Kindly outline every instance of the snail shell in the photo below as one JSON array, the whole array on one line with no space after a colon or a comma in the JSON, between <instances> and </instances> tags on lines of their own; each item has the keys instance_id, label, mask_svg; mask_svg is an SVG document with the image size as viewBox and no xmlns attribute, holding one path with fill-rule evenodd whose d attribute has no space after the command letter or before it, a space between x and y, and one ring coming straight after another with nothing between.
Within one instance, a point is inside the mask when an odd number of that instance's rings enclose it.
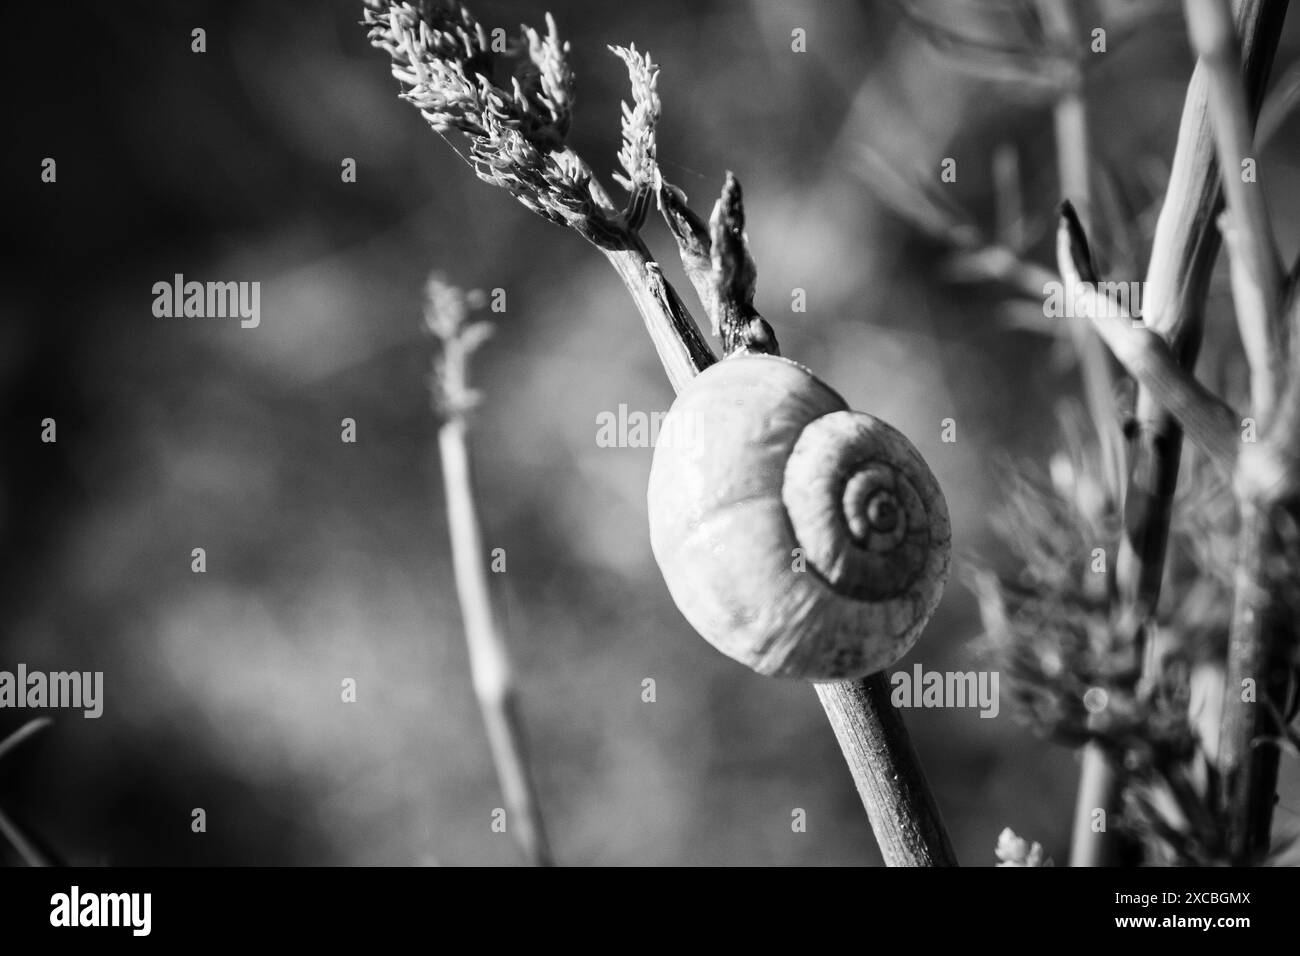
<instances>
[{"instance_id":1,"label":"snail shell","mask_svg":"<svg viewBox=\"0 0 1300 956\"><path fill-rule=\"evenodd\" d=\"M946 503L938 483L917 450L900 432L872 416L850 410L843 399L801 365L776 356L738 353L706 369L681 392L664 421L653 458L648 493L651 546L673 600L693 627L716 648L762 674L821 681L857 678L891 666L913 646L940 600L949 570L951 533Z\"/></svg>"}]
</instances>

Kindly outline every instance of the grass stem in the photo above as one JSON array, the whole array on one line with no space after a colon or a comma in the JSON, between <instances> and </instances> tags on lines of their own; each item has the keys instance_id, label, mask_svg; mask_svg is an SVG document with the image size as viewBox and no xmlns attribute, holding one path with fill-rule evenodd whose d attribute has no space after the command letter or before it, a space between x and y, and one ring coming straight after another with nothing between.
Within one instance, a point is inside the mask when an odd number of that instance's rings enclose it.
<instances>
[{"instance_id":1,"label":"grass stem","mask_svg":"<svg viewBox=\"0 0 1300 956\"><path fill-rule=\"evenodd\" d=\"M472 682L482 715L506 811L506 827L531 865L546 866L553 862L528 758L515 678L506 642L495 620L469 451L467 412L478 400L468 386L468 362L491 328L484 323L465 324L467 306L462 292L435 278L431 280L426 325L441 339L442 349L435 361L433 397L444 418L437 434L456 587L465 631Z\"/></svg>"}]
</instances>

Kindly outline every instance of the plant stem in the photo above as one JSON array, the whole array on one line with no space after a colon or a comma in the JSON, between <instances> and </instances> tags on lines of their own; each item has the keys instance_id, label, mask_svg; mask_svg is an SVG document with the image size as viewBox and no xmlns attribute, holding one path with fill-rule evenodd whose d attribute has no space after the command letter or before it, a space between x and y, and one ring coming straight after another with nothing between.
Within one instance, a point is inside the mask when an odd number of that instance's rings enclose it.
<instances>
[{"instance_id":1,"label":"plant stem","mask_svg":"<svg viewBox=\"0 0 1300 956\"><path fill-rule=\"evenodd\" d=\"M1277 718L1284 710L1291 685L1291 654L1295 633L1280 590L1291 582L1278 579L1274 567L1285 562L1285 543L1279 535L1286 508L1274 497L1280 489L1269 479L1265 456L1243 456L1236 483L1241 522L1219 754L1221 792L1228 854L1236 864L1258 863L1268 851L1278 775L1279 750L1271 740L1282 732ZM1224 0L1186 0L1190 38L1209 76L1209 101L1228 212L1223 215L1224 236L1228 241L1234 302L1241 336L1251 371L1252 413L1267 442L1293 444L1295 436L1271 431L1273 409L1286 374L1286 337L1276 311L1284 283L1261 186L1242 177L1239 164L1253 152L1252 116L1241 81L1234 27ZM1254 694L1246 693L1247 682L1254 683Z\"/></svg>"},{"instance_id":2,"label":"plant stem","mask_svg":"<svg viewBox=\"0 0 1300 956\"><path fill-rule=\"evenodd\" d=\"M1156 229L1143 300L1146 326L1164 336L1183 368L1192 368L1199 350L1203 305L1220 237L1212 222L1222 202L1214 145L1210 135L1205 68L1199 63L1188 86L1168 187ZM1136 410L1138 434L1130 449L1128 478L1124 492L1125 529L1116 563L1116 591L1120 606L1120 625L1132 638L1146 684L1157 676L1159 664L1148 652L1147 632L1153 624L1159 600L1182 448L1182 430L1169 406L1161 403L1147 383L1140 379ZM1258 109L1287 6L1286 0L1245 0L1236 4L1236 21L1242 44L1242 70L1251 110ZM1080 834L1085 797L1081 788L1075 832ZM1100 767L1101 759L1085 753L1085 763ZM1103 805L1119 802L1102 792ZM1082 856L1077 865L1094 861ZM1120 784L1113 773L1112 790Z\"/></svg>"},{"instance_id":3,"label":"plant stem","mask_svg":"<svg viewBox=\"0 0 1300 956\"><path fill-rule=\"evenodd\" d=\"M28 721L9 735L0 741L0 759L2 759L10 752L42 730L53 724L53 719L48 717L39 717Z\"/></svg>"},{"instance_id":4,"label":"plant stem","mask_svg":"<svg viewBox=\"0 0 1300 956\"><path fill-rule=\"evenodd\" d=\"M1219 217L1219 226L1228 260L1234 310L1250 373L1250 409L1258 427L1272 420L1274 407L1286 378L1286 332L1278 323L1281 273L1277 273L1278 284L1271 295L1265 292L1254 263L1257 258L1255 241L1240 227L1230 208Z\"/></svg>"},{"instance_id":5,"label":"plant stem","mask_svg":"<svg viewBox=\"0 0 1300 956\"><path fill-rule=\"evenodd\" d=\"M1233 294L1241 336L1251 370L1252 408L1257 417L1268 419L1285 371L1285 346L1276 317L1276 305L1282 289L1282 269L1275 248L1263 191L1257 180L1246 183L1240 164L1254 155L1253 118L1240 74L1240 59L1227 0L1185 0L1191 43L1207 71L1210 112L1230 223L1224 237L1230 238Z\"/></svg>"},{"instance_id":6,"label":"plant stem","mask_svg":"<svg viewBox=\"0 0 1300 956\"><path fill-rule=\"evenodd\" d=\"M1054 104L1055 155L1060 193L1073 204L1085 231L1089 225L1093 202L1089 172L1090 144L1081 57L1079 52L1082 48L1074 7L1077 0L1037 0L1037 8L1048 38L1059 60L1062 77L1059 94ZM1096 331L1084 323L1074 323L1069 328L1078 354L1086 404L1097 434L1102 460L1102 471L1110 493L1117 496L1122 492L1123 443L1115 397L1115 369Z\"/></svg>"},{"instance_id":7,"label":"plant stem","mask_svg":"<svg viewBox=\"0 0 1300 956\"><path fill-rule=\"evenodd\" d=\"M1187 365L1194 360L1200 339L1201 308L1221 239L1214 225L1223 203L1216 148L1208 111L1208 78L1206 65L1198 63L1189 82L1166 194L1157 224L1146 280L1143 315L1147 325L1162 334ZM1235 28L1240 42L1243 78L1253 119L1260 103L1287 10L1289 0L1238 0L1233 4Z\"/></svg>"},{"instance_id":8,"label":"plant stem","mask_svg":"<svg viewBox=\"0 0 1300 956\"><path fill-rule=\"evenodd\" d=\"M1248 496L1241 500L1241 517L1232 626L1229 647L1219 754L1221 797L1229 857L1238 865L1258 864L1268 851L1278 778L1280 751L1276 741L1282 730L1280 718L1293 687L1295 623L1278 593L1279 587L1295 581L1278 581L1274 567L1284 548L1278 536L1280 505ZM1289 513L1293 528L1297 512L1293 502ZM1254 692L1246 699L1247 681L1252 681Z\"/></svg>"},{"instance_id":9,"label":"plant stem","mask_svg":"<svg viewBox=\"0 0 1300 956\"><path fill-rule=\"evenodd\" d=\"M48 859L34 841L29 839L19 826L0 809L0 836L9 842L28 866L43 867L51 865L52 861ZM0 741L0 759L36 734L53 723L52 718L40 717L29 721L5 738Z\"/></svg>"},{"instance_id":10,"label":"plant stem","mask_svg":"<svg viewBox=\"0 0 1300 956\"><path fill-rule=\"evenodd\" d=\"M1077 206L1086 230L1093 206L1090 178L1090 152L1082 60L1079 51L1083 49L1073 0L1038 0L1036 5L1048 39L1063 65L1063 81L1053 109L1056 144L1055 153L1061 194ZM1116 500L1122 499L1124 482L1124 448L1115 393L1116 378L1113 364L1096 330L1082 323L1071 323L1070 330L1078 355L1086 405L1093 423L1101 455L1101 472L1105 478L1108 494ZM1070 855L1072 867L1103 866L1115 862L1122 838L1115 830L1096 831L1092 825L1095 809L1102 808L1108 817L1119 807L1118 778L1104 750L1093 742L1083 746Z\"/></svg>"},{"instance_id":11,"label":"plant stem","mask_svg":"<svg viewBox=\"0 0 1300 956\"><path fill-rule=\"evenodd\" d=\"M1185 369L1194 366L1200 344L1204 301L1221 237L1214 223L1222 204L1218 165L1209 118L1206 68L1198 63L1189 82L1166 193L1157 224L1144 289L1144 319L1147 327L1163 336ZM1140 381L1136 409L1138 434L1131 450L1125 509L1125 531L1117 561L1117 587L1147 679L1156 663L1142 653L1146 632L1157 611L1173 500L1177 484L1182 446L1182 430L1173 416ZM1287 9L1287 0L1243 0L1234 4L1235 22L1241 44L1242 70L1252 110L1258 108Z\"/></svg>"},{"instance_id":12,"label":"plant stem","mask_svg":"<svg viewBox=\"0 0 1300 956\"><path fill-rule=\"evenodd\" d=\"M1109 829L1095 830L1093 825L1095 810L1102 809L1107 820L1119 809L1120 777L1108 754L1100 744L1090 741L1081 748L1080 775L1071 835L1070 867L1100 867L1114 865L1119 862L1122 840L1117 831Z\"/></svg>"},{"instance_id":13,"label":"plant stem","mask_svg":"<svg viewBox=\"0 0 1300 956\"><path fill-rule=\"evenodd\" d=\"M506 645L494 621L472 479L465 421L462 415L451 415L438 430L457 592L465 627L474 689L480 706L507 812L507 826L529 861L542 867L553 862L528 764L523 725L518 708L518 693Z\"/></svg>"},{"instance_id":14,"label":"plant stem","mask_svg":"<svg viewBox=\"0 0 1300 956\"><path fill-rule=\"evenodd\" d=\"M1209 117L1206 68L1198 63L1189 82L1166 193L1157 224L1144 286L1144 323L1164 338L1184 368L1193 368L1200 346L1204 302L1221 237L1214 222L1223 204L1218 165ZM1143 667L1144 680L1152 679L1157 662L1142 650L1159 601L1173 499L1177 485L1182 445L1182 430L1173 414L1161 405L1149 388L1140 381L1135 413L1138 433L1132 446L1125 506L1125 532L1117 561L1117 587ZM1286 13L1287 0L1239 0L1234 5L1234 18L1241 45L1242 71L1252 110L1258 109Z\"/></svg>"},{"instance_id":15,"label":"plant stem","mask_svg":"<svg viewBox=\"0 0 1300 956\"><path fill-rule=\"evenodd\" d=\"M21 828L16 825L4 812L0 810L0 836L12 845L19 856L29 867L45 867L51 865L35 844L26 837Z\"/></svg>"},{"instance_id":16,"label":"plant stem","mask_svg":"<svg viewBox=\"0 0 1300 956\"><path fill-rule=\"evenodd\" d=\"M1206 66L1198 62L1188 86L1168 186L1157 224L1144 289L1144 318L1147 326L1164 337L1184 368L1193 368L1200 347L1204 302L1221 237L1214 222L1223 204L1218 164L1209 116ZM1172 509L1181 459L1182 431L1173 415L1158 402L1150 390L1139 383L1136 416L1138 433L1131 449L1125 508L1125 531L1117 561L1117 587L1142 666L1143 684L1155 680L1160 664L1148 649L1147 633L1154 621L1160 595ZM1241 48L1242 75L1252 116L1259 107L1288 6L1287 0L1238 0L1234 5L1234 21Z\"/></svg>"},{"instance_id":17,"label":"plant stem","mask_svg":"<svg viewBox=\"0 0 1300 956\"><path fill-rule=\"evenodd\" d=\"M611 237L583 236L603 253L619 275L643 320L648 333L674 390L679 391L700 371L716 362L716 357L703 337L690 312L674 288L664 277L661 269L637 231L623 226ZM592 197L600 207L613 217L615 206L603 185L578 154L566 150L565 155L581 166L587 176Z\"/></svg>"},{"instance_id":18,"label":"plant stem","mask_svg":"<svg viewBox=\"0 0 1300 956\"><path fill-rule=\"evenodd\" d=\"M1109 349L1124 366L1180 424L1194 441L1221 466L1230 472L1240 448L1236 413L1207 389L1184 367L1158 334L1138 324L1102 297L1096 289L1097 276L1092 269L1086 238L1070 204L1067 200L1062 205L1057 244L1058 264L1069 295L1082 309Z\"/></svg>"},{"instance_id":19,"label":"plant stem","mask_svg":"<svg viewBox=\"0 0 1300 956\"><path fill-rule=\"evenodd\" d=\"M625 248L598 247L614 267L642 317L647 331L674 390L679 392L699 372L717 360L676 291L664 278L660 267L641 240L637 238Z\"/></svg>"},{"instance_id":20,"label":"plant stem","mask_svg":"<svg viewBox=\"0 0 1300 956\"><path fill-rule=\"evenodd\" d=\"M958 866L954 850L899 711L891 704L888 680L882 672L857 681L815 684L816 691L845 756L887 866Z\"/></svg>"},{"instance_id":21,"label":"plant stem","mask_svg":"<svg viewBox=\"0 0 1300 956\"><path fill-rule=\"evenodd\" d=\"M464 624L472 682L478 700L506 810L506 827L533 865L549 865L552 860L528 762L517 689L507 647L494 619L468 445L468 415L479 399L469 385L469 366L472 355L493 330L489 322L467 322L471 297L434 274L428 282L425 325L440 340L441 350L435 354L430 384L433 407L443 416L438 436L456 588Z\"/></svg>"}]
</instances>

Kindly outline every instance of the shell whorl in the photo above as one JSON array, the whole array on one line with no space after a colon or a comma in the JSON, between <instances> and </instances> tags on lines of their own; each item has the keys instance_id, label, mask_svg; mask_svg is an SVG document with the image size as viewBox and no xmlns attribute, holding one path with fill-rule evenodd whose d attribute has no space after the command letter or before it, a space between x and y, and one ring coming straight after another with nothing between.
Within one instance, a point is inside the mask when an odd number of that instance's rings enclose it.
<instances>
[{"instance_id":1,"label":"shell whorl","mask_svg":"<svg viewBox=\"0 0 1300 956\"><path fill-rule=\"evenodd\" d=\"M652 466L648 497L652 548L676 604L698 632L724 653L764 674L819 680L849 679L881 670L898 660L914 644L941 597L948 571L951 533L944 495L919 453L903 435L879 419L849 410L841 397L799 364L771 356L737 355L708 368L683 391L666 418Z\"/></svg>"}]
</instances>

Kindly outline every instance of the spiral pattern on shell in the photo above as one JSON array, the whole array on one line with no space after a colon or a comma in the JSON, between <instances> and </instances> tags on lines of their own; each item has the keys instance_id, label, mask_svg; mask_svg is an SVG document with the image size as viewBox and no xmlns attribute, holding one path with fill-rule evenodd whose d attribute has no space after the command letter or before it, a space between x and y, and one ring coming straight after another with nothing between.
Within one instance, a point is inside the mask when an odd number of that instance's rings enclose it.
<instances>
[{"instance_id":1,"label":"spiral pattern on shell","mask_svg":"<svg viewBox=\"0 0 1300 956\"><path fill-rule=\"evenodd\" d=\"M942 595L950 564L951 531L945 497L919 452L900 432L872 416L849 410L843 399L799 364L776 356L735 355L705 370L683 390L663 423L651 470L648 497L652 549L675 603L694 628L719 650L762 674L820 681L858 678L891 666L914 645Z\"/></svg>"}]
</instances>

